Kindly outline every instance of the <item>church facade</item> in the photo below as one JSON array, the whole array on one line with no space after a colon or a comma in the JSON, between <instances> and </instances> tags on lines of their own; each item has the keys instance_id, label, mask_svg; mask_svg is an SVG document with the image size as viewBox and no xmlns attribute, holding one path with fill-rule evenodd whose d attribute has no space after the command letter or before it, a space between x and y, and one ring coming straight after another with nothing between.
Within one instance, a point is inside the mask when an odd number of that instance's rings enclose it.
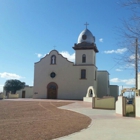
<instances>
[{"instance_id":1,"label":"church facade","mask_svg":"<svg viewBox=\"0 0 140 140\"><path fill-rule=\"evenodd\" d=\"M106 70L100 71L98 71L96 64L96 53L100 52L96 46L95 42L95 38L92 34L88 29L84 29L80 34L78 38L78 43L74 44L73 48L75 51L75 62L71 62L66 58L61 55L57 50L53 50L38 62L35 63L34 68L34 79L33 94L34 92L33 98L50 99L64 99L81 100L87 95L87 91L89 87L92 87L92 90L89 96L91 96L95 95L100 98L107 95L110 95L110 91L117 93L117 88L111 88L109 84L109 74Z\"/></svg>"}]
</instances>

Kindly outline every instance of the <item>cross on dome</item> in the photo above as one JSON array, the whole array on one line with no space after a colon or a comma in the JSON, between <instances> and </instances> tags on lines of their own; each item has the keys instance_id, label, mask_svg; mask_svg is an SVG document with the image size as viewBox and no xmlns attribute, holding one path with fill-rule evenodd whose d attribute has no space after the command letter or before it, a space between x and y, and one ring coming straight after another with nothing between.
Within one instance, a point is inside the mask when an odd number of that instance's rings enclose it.
<instances>
[{"instance_id":1,"label":"cross on dome","mask_svg":"<svg viewBox=\"0 0 140 140\"><path fill-rule=\"evenodd\" d=\"M86 22L84 25L86 26L86 30L88 25L90 25Z\"/></svg>"},{"instance_id":2,"label":"cross on dome","mask_svg":"<svg viewBox=\"0 0 140 140\"><path fill-rule=\"evenodd\" d=\"M54 48L55 51L56 46L53 46Z\"/></svg>"}]
</instances>

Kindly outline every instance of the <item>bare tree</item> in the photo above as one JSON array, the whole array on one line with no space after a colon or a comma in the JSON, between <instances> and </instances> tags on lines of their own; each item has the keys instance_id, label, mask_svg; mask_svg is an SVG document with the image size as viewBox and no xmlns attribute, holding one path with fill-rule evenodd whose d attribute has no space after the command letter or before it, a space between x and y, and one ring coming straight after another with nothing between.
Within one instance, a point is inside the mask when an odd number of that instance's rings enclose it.
<instances>
[{"instance_id":1,"label":"bare tree","mask_svg":"<svg viewBox=\"0 0 140 140\"><path fill-rule=\"evenodd\" d=\"M140 0L121 0L119 4L124 8L127 8L125 9L129 10L129 14L131 10L131 12L130 16L128 18L122 19L122 26L123 24L122 28L118 28L120 29L120 34L123 41L122 47L123 46L124 48L124 46L128 49L129 53L129 54L124 57L127 62L131 62L133 60L134 63L134 56L133 58L131 55L135 54L136 40L135 42L136 38L137 38L140 43ZM138 46L140 45L138 42ZM127 56L131 56L132 57L130 57Z\"/></svg>"},{"instance_id":2,"label":"bare tree","mask_svg":"<svg viewBox=\"0 0 140 140\"><path fill-rule=\"evenodd\" d=\"M128 10L130 14L128 18L122 19L122 23L123 25L121 29L120 27L121 39L121 43L120 43L123 47L127 48L127 52L121 57L120 58L121 61L120 62L126 63L127 68L130 67L134 67L135 69L135 86L137 90L138 81L137 78L139 65L140 63L140 43L137 42L140 42L140 0L120 0L120 5Z\"/></svg>"},{"instance_id":3,"label":"bare tree","mask_svg":"<svg viewBox=\"0 0 140 140\"><path fill-rule=\"evenodd\" d=\"M122 2L122 6L126 8L131 11L132 14L130 15L129 19L125 19L123 23L125 28L126 29L124 33L126 34L123 34L129 38L139 38L140 36L140 0L124 0L126 1Z\"/></svg>"}]
</instances>

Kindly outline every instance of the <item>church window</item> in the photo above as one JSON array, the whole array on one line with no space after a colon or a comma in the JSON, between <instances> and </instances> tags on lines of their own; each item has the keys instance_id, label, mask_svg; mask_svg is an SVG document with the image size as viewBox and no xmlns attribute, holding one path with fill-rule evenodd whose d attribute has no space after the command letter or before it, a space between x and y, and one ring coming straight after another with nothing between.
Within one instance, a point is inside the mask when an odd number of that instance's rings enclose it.
<instances>
[{"instance_id":1,"label":"church window","mask_svg":"<svg viewBox=\"0 0 140 140\"><path fill-rule=\"evenodd\" d=\"M53 71L50 75L51 78L55 78L56 75Z\"/></svg>"},{"instance_id":2,"label":"church window","mask_svg":"<svg viewBox=\"0 0 140 140\"><path fill-rule=\"evenodd\" d=\"M82 56L82 63L85 63L86 61L86 55L84 53Z\"/></svg>"},{"instance_id":3,"label":"church window","mask_svg":"<svg viewBox=\"0 0 140 140\"><path fill-rule=\"evenodd\" d=\"M83 69L81 71L81 79L86 79L86 71L87 70Z\"/></svg>"},{"instance_id":4,"label":"church window","mask_svg":"<svg viewBox=\"0 0 140 140\"><path fill-rule=\"evenodd\" d=\"M53 55L51 57L51 64L56 64L56 57L57 56Z\"/></svg>"}]
</instances>

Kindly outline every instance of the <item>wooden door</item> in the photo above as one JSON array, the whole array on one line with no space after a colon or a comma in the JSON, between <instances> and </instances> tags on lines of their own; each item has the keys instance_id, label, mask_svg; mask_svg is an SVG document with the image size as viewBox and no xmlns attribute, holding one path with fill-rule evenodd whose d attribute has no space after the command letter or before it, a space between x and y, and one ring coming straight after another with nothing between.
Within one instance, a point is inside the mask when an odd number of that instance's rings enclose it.
<instances>
[{"instance_id":1,"label":"wooden door","mask_svg":"<svg viewBox=\"0 0 140 140\"><path fill-rule=\"evenodd\" d=\"M22 98L25 98L25 91L22 91Z\"/></svg>"},{"instance_id":2,"label":"wooden door","mask_svg":"<svg viewBox=\"0 0 140 140\"><path fill-rule=\"evenodd\" d=\"M49 83L47 87L47 98L50 99L57 99L57 91L58 87L56 83L52 82L53 83Z\"/></svg>"},{"instance_id":3,"label":"wooden door","mask_svg":"<svg viewBox=\"0 0 140 140\"><path fill-rule=\"evenodd\" d=\"M57 98L57 94L56 89L49 89L48 92L48 99L56 99Z\"/></svg>"}]
</instances>

